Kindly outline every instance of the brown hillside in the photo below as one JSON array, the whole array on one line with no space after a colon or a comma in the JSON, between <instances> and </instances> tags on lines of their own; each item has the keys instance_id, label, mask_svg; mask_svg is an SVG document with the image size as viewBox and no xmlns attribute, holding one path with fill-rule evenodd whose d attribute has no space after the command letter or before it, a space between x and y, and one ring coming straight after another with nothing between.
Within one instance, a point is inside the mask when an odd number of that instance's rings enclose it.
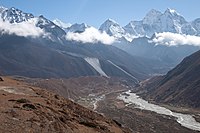
<instances>
[{"instance_id":1,"label":"brown hillside","mask_svg":"<svg viewBox=\"0 0 200 133\"><path fill-rule=\"evenodd\" d=\"M103 133L115 132L117 133L128 132L130 131L125 129L115 122L110 119L104 117L73 102L57 95L40 88L32 87L26 84L19 81L14 80L7 77L3 77L4 81L0 81L0 106L1 104L0 113L0 132L12 132L29 133L27 132L36 133L40 132L45 133L57 133L55 132L64 133L92 133L96 132Z\"/></svg>"},{"instance_id":2,"label":"brown hillside","mask_svg":"<svg viewBox=\"0 0 200 133\"><path fill-rule=\"evenodd\" d=\"M180 106L191 107L196 108L200 108L200 57L200 51L198 51L190 56L186 57L182 62L173 69L166 74L165 76L161 77L154 78L145 83L143 87L148 92L142 95L147 98L152 99L158 102L166 103L175 105Z\"/></svg>"}]
</instances>

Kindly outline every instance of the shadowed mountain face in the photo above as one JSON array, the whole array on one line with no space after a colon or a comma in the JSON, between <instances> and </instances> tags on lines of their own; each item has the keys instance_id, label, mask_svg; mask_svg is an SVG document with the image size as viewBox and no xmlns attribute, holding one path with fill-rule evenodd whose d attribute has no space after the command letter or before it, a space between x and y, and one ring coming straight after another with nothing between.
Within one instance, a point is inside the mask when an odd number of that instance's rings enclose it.
<instances>
[{"instance_id":1,"label":"shadowed mountain face","mask_svg":"<svg viewBox=\"0 0 200 133\"><path fill-rule=\"evenodd\" d=\"M32 77L40 77L44 78L51 77L59 77L57 76L64 77L87 75L98 74L88 65L90 64L86 64L84 60L80 58L76 58L68 55L64 55L49 47L43 46L40 44L31 41L27 39L22 37L12 36L8 36L4 35L6 36L1 36L0 47L1 54L0 55L1 60L0 61L1 63L0 67L3 74L10 75L20 75Z\"/></svg>"},{"instance_id":2,"label":"shadowed mountain face","mask_svg":"<svg viewBox=\"0 0 200 133\"><path fill-rule=\"evenodd\" d=\"M169 70L174 67L178 64L187 56L199 50L200 48L199 46L185 45L170 46L158 44L158 45L151 41L152 40L146 37L141 37L136 39L135 38L132 42L119 44L115 44L115 46L121 49L134 56L136 56L146 58L150 60L154 60L154 68L159 67L164 69L165 70Z\"/></svg>"},{"instance_id":3,"label":"shadowed mountain face","mask_svg":"<svg viewBox=\"0 0 200 133\"><path fill-rule=\"evenodd\" d=\"M131 42L127 42L125 36L121 36L121 42L119 39L120 45L115 45L123 50L118 49L114 46L104 45L98 42L92 43L83 43L76 41L68 41L66 40L68 32L83 33L89 26L86 24L75 24L63 30L62 28L43 16L35 16L31 13L27 13L15 8L8 8L0 7L0 16L2 20L2 25L4 22L5 28L1 26L0 37L0 60L0 73L7 75L19 75L31 77L50 78L64 78L84 76L94 76L99 75L109 77L121 77L131 79L135 82L148 78L153 75L165 73L173 67L186 56L200 48L189 46L172 47L157 45L150 43L148 38L143 37L135 39ZM159 16L173 16L173 20L180 20L180 24L186 23L182 17L175 12L169 9L164 13L162 14L157 11L153 10L144 18L144 24L150 23L154 23L154 19L150 19ZM107 31L111 32L118 31L117 35L109 34L117 39L120 34L126 31L110 18L101 26L100 31ZM30 33L32 30L36 32L32 39ZM16 32L20 29L19 26L23 29L20 33ZM25 28L27 33L21 33ZM20 36L27 36L25 37L18 37ZM30 29L26 27L32 27ZM17 36L10 34L16 34ZM174 26L170 27L173 29ZM10 28L14 26L15 28ZM111 27L111 29L107 28Z\"/></svg>"},{"instance_id":4,"label":"shadowed mountain face","mask_svg":"<svg viewBox=\"0 0 200 133\"><path fill-rule=\"evenodd\" d=\"M144 97L152 99L158 102L167 103L176 105L181 106L200 108L200 101L199 97L200 93L200 76L199 78L200 72L200 51L198 51L190 56L186 57L182 62L173 69L167 73L167 75L160 77L154 78L148 81L144 88L147 89L147 93L143 95L145 96Z\"/></svg>"},{"instance_id":5,"label":"shadowed mountain face","mask_svg":"<svg viewBox=\"0 0 200 133\"><path fill-rule=\"evenodd\" d=\"M161 70L155 70L149 66L153 63L148 61L144 58L135 57L130 55L123 51L115 47L98 43L99 44L83 44L76 42L66 41L64 45L58 44L42 38L29 38L21 37L13 35L7 35L5 34L0 36L0 70L2 74L7 75L18 75L30 77L51 78L63 78L97 75L101 75L96 68L86 61L85 58L90 58L95 59L99 61L99 68L109 76L117 77L132 78L135 80L133 77L137 78L139 81L146 78L153 73Z\"/></svg>"}]
</instances>

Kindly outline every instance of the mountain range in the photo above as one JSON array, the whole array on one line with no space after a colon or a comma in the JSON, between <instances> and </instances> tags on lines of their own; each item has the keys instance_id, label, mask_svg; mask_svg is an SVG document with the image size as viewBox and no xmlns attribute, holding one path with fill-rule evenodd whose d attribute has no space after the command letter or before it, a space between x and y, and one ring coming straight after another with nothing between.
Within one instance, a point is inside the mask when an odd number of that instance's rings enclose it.
<instances>
[{"instance_id":1,"label":"mountain range","mask_svg":"<svg viewBox=\"0 0 200 133\"><path fill-rule=\"evenodd\" d=\"M120 26L117 22L111 19L107 19L98 29L87 24L72 24L64 23L58 19L52 21L42 15L36 16L30 13L26 13L13 7L11 8L0 7L0 76L0 88L2 109L1 118L1 128L7 131L20 131L24 129L36 131L39 130L50 132L131 132L123 126L128 127L134 132L191 132L191 130L184 128L177 118L165 115L146 110L142 110L134 104L126 103L119 99L119 95L123 95L127 99L129 94L123 92L128 91L136 91L141 96L147 100L159 104L163 104L174 109L170 114L177 112L184 112L184 109L175 107L186 107L191 117L186 117L196 122L191 115L200 107L199 94L199 79L200 45L199 36L200 31L199 18L189 23L178 13L174 10L168 9L163 13L152 9L141 21L132 21L124 27ZM50 90L72 100L67 100L56 94L46 91ZM199 122L199 109L193 116ZM84 108L73 102L74 101L92 110L89 110ZM103 116L92 111L96 111L105 115ZM113 120L105 118L110 116ZM184 119L180 117L184 124ZM191 112L188 107L192 108Z\"/></svg>"},{"instance_id":2,"label":"mountain range","mask_svg":"<svg viewBox=\"0 0 200 133\"><path fill-rule=\"evenodd\" d=\"M154 9L150 10L142 20L129 22L128 24L124 26L120 26L117 22L111 19L108 19L100 26L99 30L117 38L121 38L123 37L128 39L141 36L145 37L151 37L156 33L169 32L181 34L192 35L197 35L197 37L200 33L200 29L199 27L200 23L199 20L200 18L198 18L193 21L189 22L185 20L185 18L176 11L168 8L164 13L161 13L161 12ZM74 23L76 24L65 23L61 21L58 19L51 21L42 16L37 17L30 13L25 13L22 11L13 7L11 8L0 7L0 10L1 18L10 22L11 23L20 23L35 18L37 22L36 25L37 26L41 28L45 28L46 31L48 31L50 27L54 32L57 31L57 36L61 36L65 34L62 30L66 32L81 32L86 31L84 30L92 26L90 26L84 23L80 24Z\"/></svg>"},{"instance_id":3,"label":"mountain range","mask_svg":"<svg viewBox=\"0 0 200 133\"><path fill-rule=\"evenodd\" d=\"M138 21L132 21L125 26L121 26L115 21L111 19L107 19L100 27L98 31L105 32L109 35L114 37L117 41L112 44L112 45L117 47L121 49L134 56L150 59L156 61L157 63L155 67L159 67L165 70L168 70L180 63L183 58L195 52L200 49L200 42L195 42L196 39L192 38L193 36L198 37L200 32L199 25L199 18L198 18L191 22L186 21L185 18L176 11L168 8L164 13L162 13L154 9L150 10L142 20ZM89 26L85 24L80 24L78 28L76 25L78 31L84 32ZM167 34L162 36L157 37L159 33ZM72 30L74 32L74 26L67 28ZM86 25L84 30L81 25ZM180 35L182 39L176 40L176 38L180 38L179 35ZM188 38L181 42L183 38ZM194 40L191 44L190 40ZM198 45L194 45L194 43L198 43ZM164 39L167 35L168 38ZM163 39L163 41L157 41ZM175 44L171 43L175 41Z\"/></svg>"},{"instance_id":4,"label":"mountain range","mask_svg":"<svg viewBox=\"0 0 200 133\"><path fill-rule=\"evenodd\" d=\"M113 46L107 45L100 43L94 44L88 43L84 44L79 42L73 41L69 41L65 39L66 32L61 28L43 16L36 17L31 14L25 13L18 9L12 8L9 9L1 7L1 17L3 20L2 24L6 26L1 28L0 43L1 51L0 55L1 61L0 69L2 74L7 75L19 75L31 77L40 77L44 78L59 77L67 78L71 77L84 76L100 75L109 77L113 76L130 78L136 81L146 78L153 72L147 65L152 63L146 60L146 59L134 57L119 49ZM28 32L29 37L24 35L28 33L20 34L25 31L28 22L34 22L27 26L29 26L34 25L33 30L37 32L38 30L42 30L43 35L37 36L33 36ZM20 27L25 28L19 34L17 29L15 31L16 27ZM6 20L10 23L4 24ZM31 27L28 27L28 31Z\"/></svg>"},{"instance_id":5,"label":"mountain range","mask_svg":"<svg viewBox=\"0 0 200 133\"><path fill-rule=\"evenodd\" d=\"M174 10L168 8L164 13L160 13L162 12L153 9L146 14L146 15L142 20L138 21L133 21L129 22L126 26L123 27L113 20L109 19L104 22L100 27L99 29L103 31L106 31L109 35L113 35L119 38L123 37L127 38L127 36L133 37L144 36L151 37L156 33L169 32L182 34L193 35L199 35L200 31L199 26L199 18L198 18L191 22L186 21L184 17Z\"/></svg>"},{"instance_id":6,"label":"mountain range","mask_svg":"<svg viewBox=\"0 0 200 133\"><path fill-rule=\"evenodd\" d=\"M190 22L189 22L180 14L176 11L172 9L168 8L167 10L162 13L161 12L154 9L150 10L145 16L142 20L134 20L130 22L126 25L122 26L112 19L108 19L99 27L99 31L104 32L105 32L109 35L114 37L119 40L123 38L124 38L128 41L132 41L134 38L143 37L147 37L151 38L155 33L159 33L168 32L182 34L199 36L200 34L200 27L199 29L200 22L200 18L198 18ZM52 21L59 26L67 32L81 32L86 31L84 30L92 26L90 26L84 23L80 24L75 24L65 23L58 19L56 19Z\"/></svg>"},{"instance_id":7,"label":"mountain range","mask_svg":"<svg viewBox=\"0 0 200 133\"><path fill-rule=\"evenodd\" d=\"M41 15L39 16L35 16L30 13L26 13L13 7L11 8L0 7L0 12L1 22L4 26L0 28L1 33L0 37L1 49L0 57L2 62L0 66L1 70L1 73L8 75L19 75L35 77L41 77L45 78L52 77L63 77L67 78L71 77L95 75L100 75L108 77L113 76L130 78L137 82L151 76L152 75L165 73L181 61L186 56L198 50L198 46L189 45L177 46L172 46L160 45L154 42L150 42L154 39L146 37L140 37L129 42L126 38L129 38L133 36L150 36L146 34L147 33L155 34L156 31L151 31L151 28L144 28L146 29L145 34L133 34L126 29L129 26L122 27L113 20L109 19L100 26L99 30L95 30L95 28L84 23L80 24L66 24L58 20L51 21ZM184 18L175 11L170 9L168 9L163 13L153 10L148 13L142 21L137 21L143 25L138 27L150 27L146 25L156 25L162 29L154 28L161 32L163 31L169 32L180 33L182 32L175 32L176 26L187 23ZM107 39L114 38L119 40L111 45L105 45L101 40L106 38ZM76 41L77 37L86 38L86 42ZM197 18L191 25L196 26L196 33L198 28ZM69 34L74 39L68 40ZM173 20L173 26L169 26ZM91 40L95 42L87 42L87 40ZM96 36L101 36L101 38L96 38Z\"/></svg>"}]
</instances>

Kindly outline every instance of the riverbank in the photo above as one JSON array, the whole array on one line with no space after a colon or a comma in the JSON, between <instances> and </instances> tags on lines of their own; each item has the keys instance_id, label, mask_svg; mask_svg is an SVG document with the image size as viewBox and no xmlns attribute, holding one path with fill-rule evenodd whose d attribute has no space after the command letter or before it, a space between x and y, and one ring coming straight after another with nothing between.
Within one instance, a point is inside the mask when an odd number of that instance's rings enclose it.
<instances>
[{"instance_id":1,"label":"riverbank","mask_svg":"<svg viewBox=\"0 0 200 133\"><path fill-rule=\"evenodd\" d=\"M142 110L146 110L155 112L162 115L172 116L176 118L177 122L181 124L181 125L185 127L193 130L200 131L200 123L197 122L192 115L188 114L185 114L173 112L170 110L164 107L150 103L149 102L144 100L134 93L131 93L130 89L129 91L125 92L124 94L120 94L120 96L118 98L128 104L128 105L133 104L135 105L135 108L138 108Z\"/></svg>"}]
</instances>

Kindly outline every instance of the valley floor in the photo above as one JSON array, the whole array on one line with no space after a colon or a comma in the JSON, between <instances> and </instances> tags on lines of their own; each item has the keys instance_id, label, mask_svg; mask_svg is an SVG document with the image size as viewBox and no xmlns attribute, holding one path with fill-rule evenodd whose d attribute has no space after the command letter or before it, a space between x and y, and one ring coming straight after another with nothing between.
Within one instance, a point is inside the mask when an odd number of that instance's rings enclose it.
<instances>
[{"instance_id":1,"label":"valley floor","mask_svg":"<svg viewBox=\"0 0 200 133\"><path fill-rule=\"evenodd\" d=\"M175 133L173 132L180 133L186 133L197 132L197 131L186 128L182 126L178 123L174 117L165 115L158 114L154 112L143 110L136 108L133 104L127 105L123 101L118 99L118 96L127 90L134 89L134 86L123 80L117 79L98 77L80 77L82 78L68 79L63 79L63 83L57 80L52 79L43 81L30 81L28 82L33 83L37 86L46 86L46 90L47 89L52 87L51 83L56 84L57 82L57 89L62 90L63 87L66 92L67 88L68 94L63 96L71 99L80 104L105 116L113 119L124 126L130 128L134 132L149 133L158 132ZM176 108L168 105L161 105L175 112L194 114L197 121L199 120L199 115L200 111L198 110L185 109L181 108ZM59 94L58 90L53 90L51 91L57 91Z\"/></svg>"},{"instance_id":2,"label":"valley floor","mask_svg":"<svg viewBox=\"0 0 200 133\"><path fill-rule=\"evenodd\" d=\"M112 93L108 95L106 95L105 99L99 102L99 107L98 105L97 111L102 113L106 116L110 117L122 124L125 125L133 130L133 132L141 132L145 133L147 132L151 133L156 132L161 132L172 133L177 132L183 133L181 132L187 133L196 132L198 131L191 130L184 127L177 123L175 118L170 116L162 115L150 111L138 109L133 105L126 106L126 103L116 98L119 96L119 93Z\"/></svg>"}]
</instances>

